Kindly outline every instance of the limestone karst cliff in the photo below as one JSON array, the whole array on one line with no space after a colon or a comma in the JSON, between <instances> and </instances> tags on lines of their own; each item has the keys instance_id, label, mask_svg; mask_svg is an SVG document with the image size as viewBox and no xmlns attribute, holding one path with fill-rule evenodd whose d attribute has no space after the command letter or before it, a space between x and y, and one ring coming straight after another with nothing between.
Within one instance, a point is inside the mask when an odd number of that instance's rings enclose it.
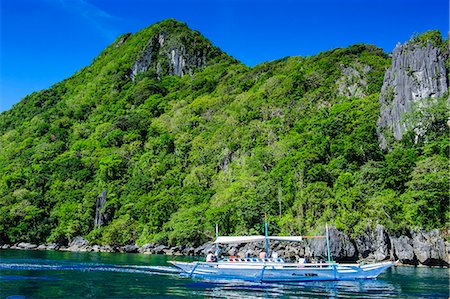
<instances>
[{"instance_id":1,"label":"limestone karst cliff","mask_svg":"<svg viewBox=\"0 0 450 299\"><path fill-rule=\"evenodd\" d=\"M448 59L448 49L440 38L440 33L431 32L434 36L439 35L436 39L431 39L417 38L403 44L398 44L392 54L392 63L385 75L380 97L379 100L381 105L380 114L377 124L377 130L381 148L385 149L389 147L389 142L386 135L392 135L397 141L402 139L404 133L408 130L414 130L418 138L425 133L419 127L420 123L410 123L404 118L406 114L410 112L414 106L418 109L424 109L428 105L425 100L429 98L441 97L448 92L448 71L446 68L446 59Z\"/></svg>"}]
</instances>

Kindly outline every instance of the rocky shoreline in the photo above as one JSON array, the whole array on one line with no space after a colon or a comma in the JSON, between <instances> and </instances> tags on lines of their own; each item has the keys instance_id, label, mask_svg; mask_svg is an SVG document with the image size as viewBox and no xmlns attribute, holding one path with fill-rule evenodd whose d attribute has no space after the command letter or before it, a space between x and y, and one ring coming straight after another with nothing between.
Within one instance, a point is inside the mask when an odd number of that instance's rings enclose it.
<instances>
[{"instance_id":1,"label":"rocky shoreline","mask_svg":"<svg viewBox=\"0 0 450 299\"><path fill-rule=\"evenodd\" d=\"M372 262L390 260L396 260L405 265L449 267L450 253L450 242L445 242L438 230L424 231L410 231L408 235L390 236L382 225L378 225L374 231L367 231L356 239L352 239L337 229L330 228L330 247L333 258L337 261L353 262L358 261ZM79 252L109 252L155 254L197 256L205 256L209 250L214 250L214 244L208 243L196 247L190 246L169 246L162 244L149 243L142 246L132 245L119 246L103 245L92 245L82 237L77 237L67 246L56 244L34 244L22 242L15 244L3 244L0 249L39 250L53 250ZM271 250L277 251L280 257L294 260L304 256L314 260L324 259L326 255L326 239L310 239L302 243L271 242ZM235 255L243 257L247 255L256 256L263 250L263 244L255 243L236 244L221 246L223 255Z\"/></svg>"}]
</instances>

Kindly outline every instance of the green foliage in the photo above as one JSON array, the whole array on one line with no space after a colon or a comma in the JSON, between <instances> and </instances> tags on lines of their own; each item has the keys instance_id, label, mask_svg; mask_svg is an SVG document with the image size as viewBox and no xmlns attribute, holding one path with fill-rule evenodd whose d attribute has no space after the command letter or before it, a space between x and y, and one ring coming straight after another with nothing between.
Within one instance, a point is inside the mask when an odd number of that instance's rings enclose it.
<instances>
[{"instance_id":1,"label":"green foliage","mask_svg":"<svg viewBox=\"0 0 450 299\"><path fill-rule=\"evenodd\" d=\"M221 234L261 233L261 219L268 214L273 232L287 234L309 233L328 222L351 234L357 234L368 225L382 222L389 230L396 231L412 226L443 228L448 218L448 108L444 98L431 100L426 109L413 109L412 122L425 124L425 133L416 141L412 135L394 146L391 152L385 154L379 149L376 128L379 111L378 97L385 71L390 62L389 56L374 46L361 44L325 52L309 58L290 57L249 68L222 52L198 33L190 31L185 24L172 20L166 20L132 35L124 35L100 54L91 65L47 90L29 95L11 109L0 115L0 239L6 242L31 241L68 243L78 235L86 236L96 243L118 245L159 241L171 244L201 243L213 238L214 223L219 224ZM149 41L163 31L186 45L186 53L206 50L209 64L181 77L157 70L168 66L167 57L154 57L154 66L131 79L131 67ZM363 98L338 96L336 83L341 77L341 65L370 69L361 75L367 83ZM94 228L95 200L104 189L108 189L108 199L104 209L109 219L103 227Z\"/></svg>"},{"instance_id":2,"label":"green foliage","mask_svg":"<svg viewBox=\"0 0 450 299\"><path fill-rule=\"evenodd\" d=\"M125 214L120 216L116 219L109 225L102 230L101 239L96 241L102 244L115 245L130 245L135 244L138 234L136 227L135 222L128 214Z\"/></svg>"},{"instance_id":3,"label":"green foliage","mask_svg":"<svg viewBox=\"0 0 450 299\"><path fill-rule=\"evenodd\" d=\"M410 41L408 42L412 44L417 44L422 46L424 47L430 42L434 45L438 47L445 47L445 43L444 42L441 34L439 30L429 30L429 31L419 34L417 33L412 36Z\"/></svg>"},{"instance_id":4,"label":"green foliage","mask_svg":"<svg viewBox=\"0 0 450 299\"><path fill-rule=\"evenodd\" d=\"M450 166L447 159L441 156L434 156L423 159L417 162L411 174L411 180L407 182L407 191L401 196L404 203L404 207L405 218L409 225L415 226L418 222L422 226L428 229L434 228L437 223L448 224L449 215L448 204L450 200L448 190Z\"/></svg>"},{"instance_id":5,"label":"green foliage","mask_svg":"<svg viewBox=\"0 0 450 299\"><path fill-rule=\"evenodd\" d=\"M208 224L211 225L213 224L206 222L205 212L208 207L204 204L196 205L182 209L173 214L170 219L164 226L164 232L167 233L168 244L181 245L193 243L198 244L208 241L212 237L211 233L208 237L205 232L212 230L204 225Z\"/></svg>"}]
</instances>

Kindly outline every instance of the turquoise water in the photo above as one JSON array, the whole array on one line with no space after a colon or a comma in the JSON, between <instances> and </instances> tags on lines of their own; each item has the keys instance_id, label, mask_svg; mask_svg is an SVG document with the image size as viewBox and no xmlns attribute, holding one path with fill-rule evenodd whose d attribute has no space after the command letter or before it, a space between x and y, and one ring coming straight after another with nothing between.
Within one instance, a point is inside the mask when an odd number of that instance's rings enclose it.
<instances>
[{"instance_id":1,"label":"turquoise water","mask_svg":"<svg viewBox=\"0 0 450 299\"><path fill-rule=\"evenodd\" d=\"M175 257L159 255L105 253L86 253L47 251L32 251L0 250L0 297L12 299L27 298L190 298L321 298L325 297L348 298L449 298L449 274L448 269L404 267L394 267L374 280L335 282L316 282L285 284L271 284L249 283L235 281L215 282L193 279L179 275L176 269L166 263ZM194 260L189 257L177 257L177 260Z\"/></svg>"}]
</instances>

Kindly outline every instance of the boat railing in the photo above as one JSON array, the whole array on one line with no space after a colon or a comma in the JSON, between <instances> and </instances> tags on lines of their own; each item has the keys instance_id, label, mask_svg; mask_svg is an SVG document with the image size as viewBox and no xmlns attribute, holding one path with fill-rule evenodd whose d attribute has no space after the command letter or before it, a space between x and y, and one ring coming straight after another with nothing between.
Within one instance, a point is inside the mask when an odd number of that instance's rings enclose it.
<instances>
[{"instance_id":1,"label":"boat railing","mask_svg":"<svg viewBox=\"0 0 450 299\"><path fill-rule=\"evenodd\" d=\"M227 262L244 262L249 263L247 262L264 263L268 263L266 262L273 263L285 263L285 260L282 258L226 258L220 261Z\"/></svg>"},{"instance_id":2,"label":"boat railing","mask_svg":"<svg viewBox=\"0 0 450 299\"><path fill-rule=\"evenodd\" d=\"M283 268L326 268L336 266L335 262L310 263L296 262L287 262L282 258L263 258L265 259L257 258L226 258L216 262L206 262L203 264L209 264L232 263L258 263L282 265Z\"/></svg>"}]
</instances>

